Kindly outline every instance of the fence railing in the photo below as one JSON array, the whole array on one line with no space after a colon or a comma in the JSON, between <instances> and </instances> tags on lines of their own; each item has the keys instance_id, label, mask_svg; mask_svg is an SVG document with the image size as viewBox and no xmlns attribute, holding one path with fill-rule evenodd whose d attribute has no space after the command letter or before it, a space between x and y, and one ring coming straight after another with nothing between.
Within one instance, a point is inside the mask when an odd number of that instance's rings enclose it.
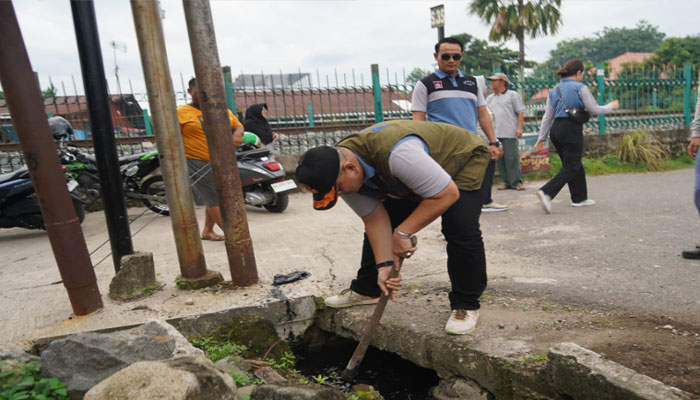
<instances>
[{"instance_id":1,"label":"fence railing","mask_svg":"<svg viewBox=\"0 0 700 400\"><path fill-rule=\"evenodd\" d=\"M318 73L271 74L239 75L234 83L230 74L225 74L228 99L241 119L250 105L266 102L269 110L268 117L274 131L280 134L280 141L275 144L282 155L300 153L315 145L333 144L346 135L382 120L411 118L410 103L413 86L404 73L380 73L377 67L373 66L371 76L366 81L363 74L335 74L322 76ZM587 74L584 81L600 104L616 99L620 100L620 109L612 115L593 118L583 127L586 134L600 134L625 131L642 127L650 129L667 129L688 127L692 117L697 94L698 70L689 64L681 67L672 66L665 69L612 71L603 69L602 65ZM142 140L153 142L150 118L146 109L148 97L145 93L123 93L111 96L111 109L117 139L138 137ZM558 80L553 72L536 72L521 79L511 75L511 88L521 95L526 106L524 132L537 132L545 107L547 96ZM68 95L62 82L52 96L44 99L47 115L60 115L69 120L76 130L78 139L90 139L91 135L85 98L76 94ZM16 140L9 115L3 115L4 100L0 99L0 152L17 150ZM182 90L175 92L179 105L189 102L184 80L181 75ZM4 162L17 156L0 155L0 171L6 172L11 166Z\"/></svg>"}]
</instances>

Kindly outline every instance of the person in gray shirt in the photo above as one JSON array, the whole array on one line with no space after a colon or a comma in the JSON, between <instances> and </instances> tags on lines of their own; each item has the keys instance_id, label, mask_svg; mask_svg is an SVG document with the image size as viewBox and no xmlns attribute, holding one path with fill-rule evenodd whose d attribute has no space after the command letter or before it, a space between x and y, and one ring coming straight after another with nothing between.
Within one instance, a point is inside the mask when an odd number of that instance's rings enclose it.
<instances>
[{"instance_id":1,"label":"person in gray shirt","mask_svg":"<svg viewBox=\"0 0 700 400\"><path fill-rule=\"evenodd\" d=\"M493 93L486 98L487 105L494 114L496 136L502 144L503 156L497 160L498 168L504 181L504 185L500 186L499 190L508 189L525 190L525 186L522 184L520 158L518 140L522 135L524 116L524 107L521 97L516 92L508 90L508 77L503 73L497 73L487 78L489 79Z\"/></svg>"}]
</instances>

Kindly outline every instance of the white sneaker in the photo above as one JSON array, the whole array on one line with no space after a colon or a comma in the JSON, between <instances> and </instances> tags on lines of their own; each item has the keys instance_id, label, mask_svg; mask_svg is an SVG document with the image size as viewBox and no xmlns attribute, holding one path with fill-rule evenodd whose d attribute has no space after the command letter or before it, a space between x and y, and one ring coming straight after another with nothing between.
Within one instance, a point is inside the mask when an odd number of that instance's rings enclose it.
<instances>
[{"instance_id":1,"label":"white sneaker","mask_svg":"<svg viewBox=\"0 0 700 400\"><path fill-rule=\"evenodd\" d=\"M581 207L595 205L596 203L596 201L591 199L587 199L583 201L578 203L571 202L571 206L576 207Z\"/></svg>"},{"instance_id":2,"label":"white sneaker","mask_svg":"<svg viewBox=\"0 0 700 400\"><path fill-rule=\"evenodd\" d=\"M327 306L333 308L343 308L358 305L376 304L379 301L379 297L375 297L365 296L359 294L353 291L349 288L342 290L339 295L332 296L325 299L324 301Z\"/></svg>"},{"instance_id":3,"label":"white sneaker","mask_svg":"<svg viewBox=\"0 0 700 400\"><path fill-rule=\"evenodd\" d=\"M551 214L552 210L551 197L543 192L542 190L538 190L537 193L536 193L538 197L542 204L543 209L547 214Z\"/></svg>"},{"instance_id":4,"label":"white sneaker","mask_svg":"<svg viewBox=\"0 0 700 400\"><path fill-rule=\"evenodd\" d=\"M445 331L449 334L460 335L468 334L474 331L479 318L479 310L465 310L457 309L452 311L451 315L445 327Z\"/></svg>"},{"instance_id":5,"label":"white sneaker","mask_svg":"<svg viewBox=\"0 0 700 400\"><path fill-rule=\"evenodd\" d=\"M491 202L491 203L483 205L481 211L484 212L496 212L507 211L509 208L505 205L493 202Z\"/></svg>"}]
</instances>

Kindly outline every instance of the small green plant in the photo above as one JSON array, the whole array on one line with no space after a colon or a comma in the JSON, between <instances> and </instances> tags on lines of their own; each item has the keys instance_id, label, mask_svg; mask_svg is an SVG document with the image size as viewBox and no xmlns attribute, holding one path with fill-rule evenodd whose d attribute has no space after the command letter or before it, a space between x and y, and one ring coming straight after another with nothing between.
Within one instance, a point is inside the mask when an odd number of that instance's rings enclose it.
<instances>
[{"instance_id":1,"label":"small green plant","mask_svg":"<svg viewBox=\"0 0 700 400\"><path fill-rule=\"evenodd\" d=\"M491 294L488 294L484 293L479 297L479 301L482 302L487 302L491 300L495 299L495 296Z\"/></svg>"},{"instance_id":2,"label":"small green plant","mask_svg":"<svg viewBox=\"0 0 700 400\"><path fill-rule=\"evenodd\" d=\"M539 354L531 356L526 359L526 362L533 363L544 363L548 361L548 357L546 353L541 353L543 354Z\"/></svg>"},{"instance_id":3,"label":"small green plant","mask_svg":"<svg viewBox=\"0 0 700 400\"><path fill-rule=\"evenodd\" d=\"M126 295L126 296L130 298L131 297L132 297L134 293L133 290L129 289L131 290L127 290Z\"/></svg>"},{"instance_id":4,"label":"small green plant","mask_svg":"<svg viewBox=\"0 0 700 400\"><path fill-rule=\"evenodd\" d=\"M324 376L321 374L320 374L316 376L312 376L313 379L316 383L321 384L322 384L328 380L328 377Z\"/></svg>"},{"instance_id":5,"label":"small green plant","mask_svg":"<svg viewBox=\"0 0 700 400\"><path fill-rule=\"evenodd\" d=\"M189 341L196 347L204 351L207 358L209 358L213 363L230 355L235 355L239 356L247 350L246 346L237 344L232 342L227 342L221 343L214 341L211 337L204 338L194 338Z\"/></svg>"},{"instance_id":6,"label":"small green plant","mask_svg":"<svg viewBox=\"0 0 700 400\"><path fill-rule=\"evenodd\" d=\"M231 373L229 374L233 379L237 387L240 387L256 385L260 385L264 383L264 381L255 377L248 373L242 372L237 373Z\"/></svg>"},{"instance_id":7,"label":"small green plant","mask_svg":"<svg viewBox=\"0 0 700 400\"><path fill-rule=\"evenodd\" d=\"M294 354L290 352L286 352L280 357L279 361L272 358L267 358L265 361L269 362L271 367L279 369L290 370L295 368L296 360Z\"/></svg>"},{"instance_id":8,"label":"small green plant","mask_svg":"<svg viewBox=\"0 0 700 400\"><path fill-rule=\"evenodd\" d=\"M670 156L669 153L660 142L645 130L639 129L628 133L623 136L617 150L618 160L629 163L646 165L649 169L654 170L658 169L660 161Z\"/></svg>"},{"instance_id":9,"label":"small green plant","mask_svg":"<svg viewBox=\"0 0 700 400\"><path fill-rule=\"evenodd\" d=\"M310 382L307 378L303 377L301 377L298 379L298 383L303 384L309 384Z\"/></svg>"},{"instance_id":10,"label":"small green plant","mask_svg":"<svg viewBox=\"0 0 700 400\"><path fill-rule=\"evenodd\" d=\"M568 305L564 305L563 308L563 310L568 312L575 311L576 309L575 307Z\"/></svg>"},{"instance_id":11,"label":"small green plant","mask_svg":"<svg viewBox=\"0 0 700 400\"><path fill-rule=\"evenodd\" d=\"M546 312L550 312L555 310L555 305L551 303L547 302L541 306L541 309Z\"/></svg>"},{"instance_id":12,"label":"small green plant","mask_svg":"<svg viewBox=\"0 0 700 400\"><path fill-rule=\"evenodd\" d=\"M156 288L150 287L152 286L148 286L143 289L143 294L146 296L151 296L153 293L155 289Z\"/></svg>"},{"instance_id":13,"label":"small green plant","mask_svg":"<svg viewBox=\"0 0 700 400\"><path fill-rule=\"evenodd\" d=\"M35 362L31 361L23 365L22 369L11 369L0 373L0 400L19 400L26 399L49 400L69 400L64 384L55 378L42 378L40 367ZM7 362L1 362L0 366L6 366Z\"/></svg>"}]
</instances>

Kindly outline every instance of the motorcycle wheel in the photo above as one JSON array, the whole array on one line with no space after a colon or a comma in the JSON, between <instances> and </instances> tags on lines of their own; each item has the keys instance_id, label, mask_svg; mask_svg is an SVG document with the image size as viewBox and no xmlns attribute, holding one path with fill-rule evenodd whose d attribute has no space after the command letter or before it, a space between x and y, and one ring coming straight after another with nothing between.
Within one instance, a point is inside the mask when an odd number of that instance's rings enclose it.
<instances>
[{"instance_id":1,"label":"motorcycle wheel","mask_svg":"<svg viewBox=\"0 0 700 400\"><path fill-rule=\"evenodd\" d=\"M158 175L148 178L141 187L141 193L151 195L166 197L166 193L162 175ZM167 201L162 202L158 201L152 201L148 199L142 199L143 204L150 210L158 214L166 216L170 215L169 209Z\"/></svg>"},{"instance_id":2,"label":"motorcycle wheel","mask_svg":"<svg viewBox=\"0 0 700 400\"><path fill-rule=\"evenodd\" d=\"M76 199L72 199L73 204L75 209L76 215L79 220L79 224L83 222L85 218L85 214L84 207L82 203Z\"/></svg>"},{"instance_id":3,"label":"motorcycle wheel","mask_svg":"<svg viewBox=\"0 0 700 400\"><path fill-rule=\"evenodd\" d=\"M287 192L275 194L275 199L273 203L265 204L264 208L273 213L281 213L287 208L289 200L288 193Z\"/></svg>"}]
</instances>

